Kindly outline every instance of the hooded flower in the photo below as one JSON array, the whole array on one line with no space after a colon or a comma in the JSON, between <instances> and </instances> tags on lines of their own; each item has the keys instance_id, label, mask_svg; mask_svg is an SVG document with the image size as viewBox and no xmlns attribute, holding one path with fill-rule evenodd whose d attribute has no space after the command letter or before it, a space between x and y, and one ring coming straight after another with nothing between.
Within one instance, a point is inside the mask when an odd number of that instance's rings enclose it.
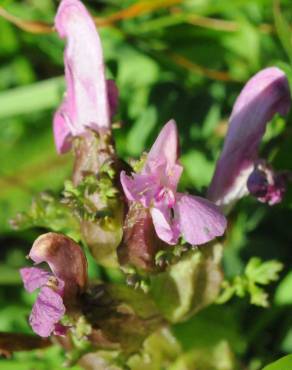
<instances>
[{"instance_id":1,"label":"hooded flower","mask_svg":"<svg viewBox=\"0 0 292 370\"><path fill-rule=\"evenodd\" d=\"M67 38L67 43L64 60L65 64L65 76L67 89L64 101L54 117L54 134L57 151L63 153L69 150L71 146L72 137L77 136L84 135L89 128L99 133L109 131L110 129L111 118L117 106L118 92L116 87L113 81L106 81L104 67L102 49L100 39L95 27L93 20L82 3L78 0L62 0L55 19L55 26L61 38Z\"/></svg>"},{"instance_id":2,"label":"hooded flower","mask_svg":"<svg viewBox=\"0 0 292 370\"><path fill-rule=\"evenodd\" d=\"M40 288L40 291L32 310L29 321L35 333L43 337L48 337L53 333L56 335L63 335L67 329L59 323L65 313L66 309L71 309L76 303L77 296L85 287L87 276L87 265L85 257L80 247L74 241L67 237L60 234L50 233L41 236L35 241L28 256L37 264L43 262L47 262L52 272L48 272L40 268L35 267L27 268L21 268L20 273L26 290L30 293Z\"/></svg>"},{"instance_id":3,"label":"hooded flower","mask_svg":"<svg viewBox=\"0 0 292 370\"><path fill-rule=\"evenodd\" d=\"M283 115L287 114L290 108L291 102L289 86L285 74L279 69L275 67L271 67L263 70L258 73L248 81L235 103L230 119L228 132L224 144L222 153L218 161L208 193L208 198L227 210L233 203L245 195L249 192L263 202L267 202L271 205L281 201L284 191L283 176L274 172L264 161L258 158L258 153L260 142L265 132L266 126L276 113Z\"/></svg>"},{"instance_id":4,"label":"hooded flower","mask_svg":"<svg viewBox=\"0 0 292 370\"><path fill-rule=\"evenodd\" d=\"M141 172L130 177L123 172L121 174L121 181L123 189L128 200L132 202L138 202L150 210L155 230L159 238L169 244L176 244L180 235L189 243L193 245L203 244L224 233L226 226L226 220L217 207L207 200L199 197L177 192L177 186L183 170L182 166L178 162L178 136L175 122L172 120L165 125L148 154L146 162Z\"/></svg>"}]
</instances>

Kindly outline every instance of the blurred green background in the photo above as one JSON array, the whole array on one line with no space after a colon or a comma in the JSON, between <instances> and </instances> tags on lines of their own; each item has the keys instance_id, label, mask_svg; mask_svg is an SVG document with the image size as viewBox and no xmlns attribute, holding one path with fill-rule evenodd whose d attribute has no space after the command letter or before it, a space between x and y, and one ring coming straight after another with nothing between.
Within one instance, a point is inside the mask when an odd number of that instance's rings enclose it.
<instances>
[{"instance_id":1,"label":"blurred green background","mask_svg":"<svg viewBox=\"0 0 292 370\"><path fill-rule=\"evenodd\" d=\"M122 123L122 128L115 131L118 152L124 158L137 157L150 146L163 124L172 117L177 121L182 148L182 161L185 166L182 188L204 192L209 183L226 131L227 123L234 101L247 79L262 68L275 64L284 69L292 83L292 44L291 39L292 5L290 0L282 0L281 4L268 0L159 0L146 1L124 0L89 0L84 2L99 20L108 76L115 79L120 92L120 105L117 120ZM25 294L17 270L28 263L25 258L33 241L46 228L34 228L14 232L8 221L19 212L27 209L33 197L40 191L49 190L57 193L61 191L64 179L69 177L72 165L72 155L56 156L52 133L52 115L61 101L63 90L63 42L54 34L39 34L24 31L0 17L0 284L0 331L31 333L27 320L34 297ZM215 306L202 312L185 324L178 325L173 329L186 353L199 349L208 349L226 343L238 362L239 369L258 370L264 365L292 351L292 252L292 198L289 190L283 204L271 208L250 198L242 200L230 216L230 230L227 236L224 263L226 275L231 278L241 273L250 257L257 256L264 260L277 259L285 264L280 282L270 287L270 308L266 309L250 306L248 299L234 299L224 306ZM292 134L289 115L286 120L277 116L268 127L261 150L277 169L292 169ZM36 20L52 23L58 0L0 0L0 6L22 20ZM47 351L17 354L10 360L0 360L0 369L60 369L63 357L61 351L53 348ZM225 350L218 347L221 358L226 355ZM193 369L179 364L174 369Z\"/></svg>"}]
</instances>

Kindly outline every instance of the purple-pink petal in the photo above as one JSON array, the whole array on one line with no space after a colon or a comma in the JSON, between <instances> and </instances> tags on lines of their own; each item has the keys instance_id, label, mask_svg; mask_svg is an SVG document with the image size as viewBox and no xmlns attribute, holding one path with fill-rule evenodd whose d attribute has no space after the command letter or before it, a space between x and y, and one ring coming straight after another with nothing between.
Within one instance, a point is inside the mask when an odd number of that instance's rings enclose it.
<instances>
[{"instance_id":1,"label":"purple-pink petal","mask_svg":"<svg viewBox=\"0 0 292 370\"><path fill-rule=\"evenodd\" d=\"M53 276L52 274L42 269L34 267L26 268L24 268L20 269L20 274L24 284L25 289L30 293L39 288L47 284L48 280Z\"/></svg>"},{"instance_id":2,"label":"purple-pink petal","mask_svg":"<svg viewBox=\"0 0 292 370\"><path fill-rule=\"evenodd\" d=\"M290 92L287 78L281 70L275 67L271 67L261 71L251 78L245 86L235 103L230 119L229 127L222 153L217 163L216 169L208 192L208 198L219 205L227 206L247 193L246 183L248 177L252 170L254 162L258 157L258 153L259 145L266 128L267 123L277 113L284 115L288 113L291 103Z\"/></svg>"},{"instance_id":3,"label":"purple-pink petal","mask_svg":"<svg viewBox=\"0 0 292 370\"><path fill-rule=\"evenodd\" d=\"M133 174L131 177L126 175L124 171L122 171L120 177L121 182L124 192L126 196L129 201L139 201L145 208L149 207L155 195L159 188L159 184L157 184L157 179L154 175L140 174Z\"/></svg>"},{"instance_id":4,"label":"purple-pink petal","mask_svg":"<svg viewBox=\"0 0 292 370\"><path fill-rule=\"evenodd\" d=\"M65 54L65 74L67 90L64 102L61 107L60 113L55 116L54 127L56 145L60 153L68 149L68 129L72 136L82 135L88 127L98 132L110 129L110 110L108 98L107 85L105 75L101 43L93 20L80 0L62 0L57 13L55 21L55 26L61 38L67 38L67 43ZM60 114L64 121L60 123ZM62 126L66 133L61 132Z\"/></svg>"},{"instance_id":5,"label":"purple-pink petal","mask_svg":"<svg viewBox=\"0 0 292 370\"><path fill-rule=\"evenodd\" d=\"M65 307L63 303L62 297L52 289L45 286L41 290L33 307L30 317L30 323L32 327L34 332L42 337L47 337L51 335L55 328L55 326L65 314Z\"/></svg>"},{"instance_id":6,"label":"purple-pink petal","mask_svg":"<svg viewBox=\"0 0 292 370\"><path fill-rule=\"evenodd\" d=\"M121 174L121 183L126 196L129 201L140 202L144 207L149 208L156 233L161 240L171 245L176 244L181 234L189 244L203 244L224 233L226 226L226 220L217 207L209 201L199 198L177 193L177 187L183 168L178 162L178 136L175 121L169 121L163 128L151 149L141 173L132 175L132 177L127 176L124 171Z\"/></svg>"},{"instance_id":7,"label":"purple-pink petal","mask_svg":"<svg viewBox=\"0 0 292 370\"><path fill-rule=\"evenodd\" d=\"M174 191L176 191L179 181L183 171L183 167L180 164L176 163L173 167L169 169L166 175L165 183L167 187L168 187Z\"/></svg>"},{"instance_id":8,"label":"purple-pink petal","mask_svg":"<svg viewBox=\"0 0 292 370\"><path fill-rule=\"evenodd\" d=\"M177 202L174 208L175 218L177 219L180 231L185 240L192 245L198 245L206 243L218 236L222 236L226 228L227 223L226 219L219 209L219 208L209 201L200 197L177 193Z\"/></svg>"},{"instance_id":9,"label":"purple-pink petal","mask_svg":"<svg viewBox=\"0 0 292 370\"><path fill-rule=\"evenodd\" d=\"M147 160L145 166L145 171L150 172L152 168L157 162L164 163L167 169L171 169L176 163L178 158L178 136L176 124L174 120L170 120L162 129L152 147L147 156Z\"/></svg>"},{"instance_id":10,"label":"purple-pink petal","mask_svg":"<svg viewBox=\"0 0 292 370\"><path fill-rule=\"evenodd\" d=\"M128 200L133 201L138 201L145 207L150 207L155 201L160 200L162 194L173 194L173 198L184 167L177 163L178 149L178 136L175 122L172 120L165 125L161 131L147 156L145 164L140 174L134 174L130 177L125 174L125 172L122 172L120 178L123 189Z\"/></svg>"},{"instance_id":11,"label":"purple-pink petal","mask_svg":"<svg viewBox=\"0 0 292 370\"><path fill-rule=\"evenodd\" d=\"M72 136L69 124L68 123L68 117L66 117L67 112L66 114L65 104L63 104L55 114L54 117L53 126L53 130L56 148L58 153L61 154L66 152L70 150L72 145Z\"/></svg>"},{"instance_id":12,"label":"purple-pink petal","mask_svg":"<svg viewBox=\"0 0 292 370\"><path fill-rule=\"evenodd\" d=\"M171 245L175 245L177 243L180 233L176 220L174 220L171 213L171 209L165 205L160 204L159 206L151 207L150 211L153 223L157 236L162 240L167 243Z\"/></svg>"}]
</instances>

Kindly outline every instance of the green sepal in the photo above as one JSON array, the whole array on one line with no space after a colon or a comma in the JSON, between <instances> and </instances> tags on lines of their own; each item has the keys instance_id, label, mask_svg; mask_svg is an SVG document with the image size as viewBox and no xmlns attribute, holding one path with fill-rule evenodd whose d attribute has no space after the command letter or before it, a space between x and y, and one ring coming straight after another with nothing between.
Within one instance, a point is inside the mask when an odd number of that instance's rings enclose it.
<instances>
[{"instance_id":1,"label":"green sepal","mask_svg":"<svg viewBox=\"0 0 292 370\"><path fill-rule=\"evenodd\" d=\"M179 322L184 320L211 303L214 302L219 292L222 279L222 274L220 266L220 262L222 257L222 245L216 242L204 246L200 249L190 251L184 254L180 261L175 264L170 266L166 271L158 274L151 277L150 290L150 294L156 303L160 311L165 318L172 322Z\"/></svg>"}]
</instances>

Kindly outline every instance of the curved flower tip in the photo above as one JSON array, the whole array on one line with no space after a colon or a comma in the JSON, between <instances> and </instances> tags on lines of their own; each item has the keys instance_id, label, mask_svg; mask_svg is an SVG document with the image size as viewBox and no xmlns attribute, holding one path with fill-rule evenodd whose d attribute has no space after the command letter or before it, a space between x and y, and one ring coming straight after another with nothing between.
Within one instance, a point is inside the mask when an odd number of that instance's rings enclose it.
<instances>
[{"instance_id":1,"label":"curved flower tip","mask_svg":"<svg viewBox=\"0 0 292 370\"><path fill-rule=\"evenodd\" d=\"M284 73L279 69L275 67L271 67L261 71L249 80L236 100L230 119L228 132L226 136L222 153L218 161L208 193L208 198L217 204L227 208L238 199L247 194L247 180L254 166L255 161L258 159L258 151L260 142L264 134L267 124L272 118L277 113L284 115L288 113L291 103L290 91L288 81Z\"/></svg>"},{"instance_id":2,"label":"curved flower tip","mask_svg":"<svg viewBox=\"0 0 292 370\"><path fill-rule=\"evenodd\" d=\"M110 105L105 76L102 49L101 43L93 21L83 4L78 0L62 0L59 7L55 20L55 26L61 38L67 38L67 43L64 60L65 62L65 75L67 87L67 91L64 101L54 119L54 132L56 145L58 152L62 153L70 149L68 141L69 136L78 136L84 134L89 127L98 132L110 129ZM116 104L116 95L112 91L111 96L111 105Z\"/></svg>"},{"instance_id":3,"label":"curved flower tip","mask_svg":"<svg viewBox=\"0 0 292 370\"><path fill-rule=\"evenodd\" d=\"M170 121L166 123L157 138L148 154L146 164L149 168L153 162L154 165L159 162L163 162L170 167L174 166L177 160L178 156L178 135L176 123L174 120L170 120Z\"/></svg>"},{"instance_id":4,"label":"curved flower tip","mask_svg":"<svg viewBox=\"0 0 292 370\"><path fill-rule=\"evenodd\" d=\"M203 244L224 233L226 226L226 220L217 207L210 202L201 198L179 193L176 190L183 169L178 160L178 137L175 121L170 121L165 125L148 154L146 162L141 172L128 177L123 171L121 174L121 183L127 199L132 202L138 202L146 208L149 208L156 233L160 239L169 244L177 244L179 236L183 236L186 241L193 245Z\"/></svg>"},{"instance_id":5,"label":"curved flower tip","mask_svg":"<svg viewBox=\"0 0 292 370\"><path fill-rule=\"evenodd\" d=\"M75 304L78 293L85 289L87 274L87 263L84 255L80 247L71 239L63 235L54 233L48 233L39 237L32 246L29 256L34 262L39 263L45 262L50 266L52 273L36 267L26 268L22 268L20 272L25 288L30 293L39 288L40 292L33 307L30 317L30 323L34 331L39 335L45 337L49 336L53 333L56 335L65 335L67 328L59 323L65 313L65 309L70 309Z\"/></svg>"},{"instance_id":6,"label":"curved flower tip","mask_svg":"<svg viewBox=\"0 0 292 370\"><path fill-rule=\"evenodd\" d=\"M64 235L50 232L52 233L44 234L37 238L30 251L29 256L36 264L46 262L56 277L64 281L65 285L64 290L64 296L75 294L79 290L83 290L87 281L87 261L81 247L70 238Z\"/></svg>"}]
</instances>

